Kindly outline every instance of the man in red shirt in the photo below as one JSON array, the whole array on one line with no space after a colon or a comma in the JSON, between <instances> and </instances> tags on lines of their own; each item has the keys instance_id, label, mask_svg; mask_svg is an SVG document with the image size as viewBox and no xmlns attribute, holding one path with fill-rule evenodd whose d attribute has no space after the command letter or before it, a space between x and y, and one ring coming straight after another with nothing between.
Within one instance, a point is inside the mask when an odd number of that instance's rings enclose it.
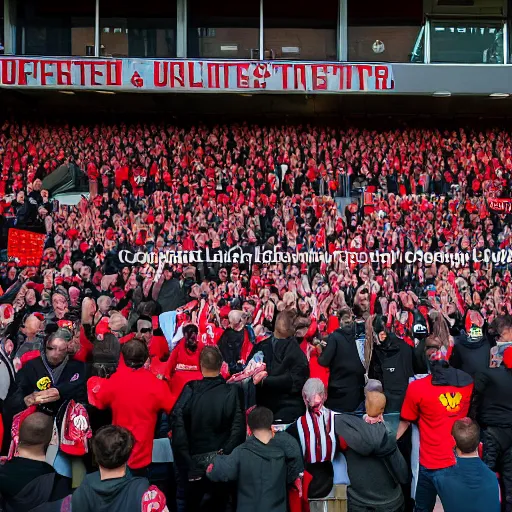
<instances>
[{"instance_id":1,"label":"man in red shirt","mask_svg":"<svg viewBox=\"0 0 512 512\"><path fill-rule=\"evenodd\" d=\"M162 411L169 413L173 402L171 394L167 383L159 379L144 367L149 357L148 348L144 342L136 338L123 344L121 349L122 357L117 370L109 379L93 377L88 380L88 395L90 404L100 409L104 409L108 407L112 410L112 424L129 429L135 439L135 445L127 465L138 474L144 475L152 459L153 442L158 413Z\"/></svg>"},{"instance_id":2,"label":"man in red shirt","mask_svg":"<svg viewBox=\"0 0 512 512\"><path fill-rule=\"evenodd\" d=\"M405 433L411 422L416 422L419 430L420 443L419 462L420 466L416 492L416 501L415 512L432 512L435 506L439 479L443 478L443 471L456 464L454 451L455 443L451 434L453 425L458 420L467 416L473 387L472 378L466 373L449 366L445 359L447 355L440 350L429 354L431 370L431 374L409 384L401 411L401 419L397 434L398 439Z\"/></svg>"}]
</instances>

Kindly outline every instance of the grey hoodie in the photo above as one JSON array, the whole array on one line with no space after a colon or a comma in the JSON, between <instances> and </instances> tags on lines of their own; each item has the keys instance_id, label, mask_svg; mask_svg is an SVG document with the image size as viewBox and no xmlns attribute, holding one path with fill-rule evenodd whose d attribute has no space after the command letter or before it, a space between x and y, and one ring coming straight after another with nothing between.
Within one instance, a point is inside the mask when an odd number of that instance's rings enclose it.
<instances>
[{"instance_id":1,"label":"grey hoodie","mask_svg":"<svg viewBox=\"0 0 512 512\"><path fill-rule=\"evenodd\" d=\"M287 485L291 485L303 470L302 455L297 441L287 433L282 432L277 434L268 444L264 444L254 437L250 437L241 445L234 449L232 453L226 456L220 455L215 458L212 471L206 474L209 479L216 482L238 481L238 495L237 512L286 512L287 494Z\"/></svg>"},{"instance_id":2,"label":"grey hoodie","mask_svg":"<svg viewBox=\"0 0 512 512\"><path fill-rule=\"evenodd\" d=\"M359 417L346 414L340 414L335 417L335 432L344 439L348 447L345 453L350 481L348 492L350 500L360 506L374 507L379 512L396 511L404 501L400 484L405 484L408 479L408 470L406 462L397 447L395 438L387 433L387 429L384 423L369 424Z\"/></svg>"},{"instance_id":3,"label":"grey hoodie","mask_svg":"<svg viewBox=\"0 0 512 512\"><path fill-rule=\"evenodd\" d=\"M133 477L128 470L124 477L112 479L102 480L99 472L88 474L80 486L73 495L72 500L72 508L73 512L140 512L142 505L142 499L150 485L147 479L138 477Z\"/></svg>"}]
</instances>

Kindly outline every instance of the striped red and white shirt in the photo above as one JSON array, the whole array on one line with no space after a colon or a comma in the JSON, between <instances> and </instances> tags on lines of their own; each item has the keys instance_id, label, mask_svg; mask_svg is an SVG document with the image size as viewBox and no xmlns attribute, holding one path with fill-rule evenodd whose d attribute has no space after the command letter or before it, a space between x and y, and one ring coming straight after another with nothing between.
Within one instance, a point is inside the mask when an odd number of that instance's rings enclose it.
<instances>
[{"instance_id":1,"label":"striped red and white shirt","mask_svg":"<svg viewBox=\"0 0 512 512\"><path fill-rule=\"evenodd\" d=\"M297 420L297 427L303 455L306 463L313 463L333 461L336 451L336 439L334 429L334 419L335 413L327 408L323 407L318 415L308 412Z\"/></svg>"}]
</instances>

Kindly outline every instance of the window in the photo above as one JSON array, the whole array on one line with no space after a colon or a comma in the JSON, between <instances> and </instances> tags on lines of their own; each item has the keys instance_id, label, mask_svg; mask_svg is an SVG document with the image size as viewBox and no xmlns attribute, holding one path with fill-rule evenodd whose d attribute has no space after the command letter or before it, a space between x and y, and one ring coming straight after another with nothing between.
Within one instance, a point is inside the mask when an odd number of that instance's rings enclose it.
<instances>
[{"instance_id":1,"label":"window","mask_svg":"<svg viewBox=\"0 0 512 512\"><path fill-rule=\"evenodd\" d=\"M337 33L338 0L325 0L316 3L306 0L294 0L293 4L271 0L265 0L263 12L264 16L264 35L265 59L309 60L314 61L337 61L336 37Z\"/></svg>"},{"instance_id":2,"label":"window","mask_svg":"<svg viewBox=\"0 0 512 512\"><path fill-rule=\"evenodd\" d=\"M207 0L188 0L188 58L246 59L258 58L259 52L259 21L260 5L259 0L247 0L243 2L235 0L224 0L218 3Z\"/></svg>"},{"instance_id":3,"label":"window","mask_svg":"<svg viewBox=\"0 0 512 512\"><path fill-rule=\"evenodd\" d=\"M100 0L101 54L110 57L168 58L176 56L176 16L177 4L176 0L153 0L149 3L133 2L128 2L121 0Z\"/></svg>"},{"instance_id":4,"label":"window","mask_svg":"<svg viewBox=\"0 0 512 512\"><path fill-rule=\"evenodd\" d=\"M436 63L453 63L476 64L488 63L495 64L502 64L504 55L503 50L503 21L440 21L432 20L430 30L431 46L430 44L431 62Z\"/></svg>"},{"instance_id":5,"label":"window","mask_svg":"<svg viewBox=\"0 0 512 512\"><path fill-rule=\"evenodd\" d=\"M410 62L423 61L422 47L423 5L422 0L395 0L391 2L383 2L379 0L348 0L348 60L355 62Z\"/></svg>"},{"instance_id":6,"label":"window","mask_svg":"<svg viewBox=\"0 0 512 512\"><path fill-rule=\"evenodd\" d=\"M34 0L26 0L17 4L17 16L16 45L17 53L23 55L74 56L82 56L87 54L85 45L77 44L76 40L85 32L92 32L92 37L89 44L94 45L94 30L95 0L85 0L75 3L62 0L52 0L52 2L42 2Z\"/></svg>"}]
</instances>

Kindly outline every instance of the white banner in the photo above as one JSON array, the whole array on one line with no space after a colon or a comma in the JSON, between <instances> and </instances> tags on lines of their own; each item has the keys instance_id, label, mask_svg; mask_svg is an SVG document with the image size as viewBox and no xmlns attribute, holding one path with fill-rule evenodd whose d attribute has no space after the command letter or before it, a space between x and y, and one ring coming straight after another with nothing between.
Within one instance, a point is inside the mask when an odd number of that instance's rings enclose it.
<instances>
[{"instance_id":1,"label":"white banner","mask_svg":"<svg viewBox=\"0 0 512 512\"><path fill-rule=\"evenodd\" d=\"M249 265L256 263L260 264L283 263L293 264L310 263L324 263L329 264L339 261L344 261L352 265L377 264L387 266L397 263L404 264L410 264L419 263L423 265L442 264L456 268L467 266L470 262L477 263L491 263L497 266L512 264L512 249L503 249L496 251L475 249L471 252L425 252L421 250L402 252L398 250L390 252L382 252L376 251L368 252L335 251L331 254L323 251L295 252L290 253L277 250L265 250L256 246L252 252L238 247L233 247L229 251L211 250L207 248L205 250L152 252L120 250L119 259L122 264L131 264L161 266L165 265L206 263L231 264L247 263Z\"/></svg>"},{"instance_id":2,"label":"white banner","mask_svg":"<svg viewBox=\"0 0 512 512\"><path fill-rule=\"evenodd\" d=\"M64 90L83 89L118 91L159 92L285 92L332 93L389 91L395 88L391 66L386 64L354 64L346 63L262 62L142 59L41 58L9 57L0 57L0 86L7 87L39 88Z\"/></svg>"}]
</instances>

